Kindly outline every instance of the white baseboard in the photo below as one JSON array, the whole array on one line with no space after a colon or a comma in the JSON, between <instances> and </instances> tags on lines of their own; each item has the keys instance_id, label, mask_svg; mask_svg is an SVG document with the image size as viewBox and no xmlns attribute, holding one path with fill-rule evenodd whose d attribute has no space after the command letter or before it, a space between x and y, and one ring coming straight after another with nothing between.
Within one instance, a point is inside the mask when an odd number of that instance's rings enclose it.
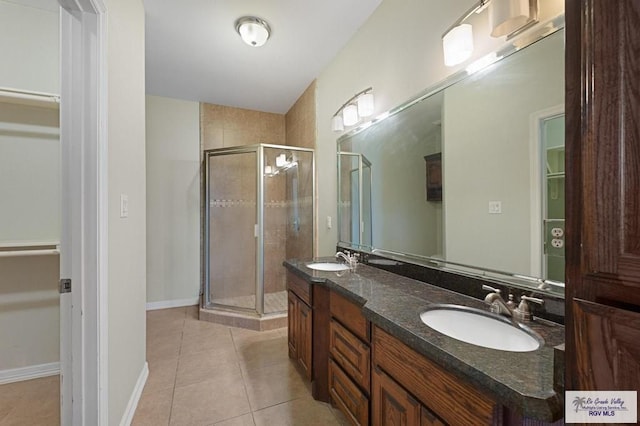
<instances>
[{"instance_id":1,"label":"white baseboard","mask_svg":"<svg viewBox=\"0 0 640 426\"><path fill-rule=\"evenodd\" d=\"M201 299L198 297L191 298L153 302L148 302L146 305L146 311L154 310L171 308L198 305L200 300Z\"/></svg>"},{"instance_id":2,"label":"white baseboard","mask_svg":"<svg viewBox=\"0 0 640 426\"><path fill-rule=\"evenodd\" d=\"M131 424L136 410L145 385L149 374L148 364L149 363L145 362L139 376L130 398L120 423L120 426L130 426Z\"/></svg>"},{"instance_id":3,"label":"white baseboard","mask_svg":"<svg viewBox=\"0 0 640 426\"><path fill-rule=\"evenodd\" d=\"M60 362L54 362L52 363L42 364L12 369L0 370L0 385L10 383L28 380L56 375L60 373Z\"/></svg>"}]
</instances>

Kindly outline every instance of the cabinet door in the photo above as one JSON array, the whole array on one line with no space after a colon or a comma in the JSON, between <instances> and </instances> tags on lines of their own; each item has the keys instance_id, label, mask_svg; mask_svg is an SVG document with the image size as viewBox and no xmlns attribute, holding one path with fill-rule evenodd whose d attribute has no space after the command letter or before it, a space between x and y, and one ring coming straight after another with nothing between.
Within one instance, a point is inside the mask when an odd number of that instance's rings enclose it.
<instances>
[{"instance_id":1,"label":"cabinet door","mask_svg":"<svg viewBox=\"0 0 640 426\"><path fill-rule=\"evenodd\" d=\"M581 388L589 390L608 390L612 389L627 390L637 389L640 383L640 314L578 299L574 299L574 323L576 331L576 340L578 347L587 349L576 353L576 362L577 382Z\"/></svg>"},{"instance_id":2,"label":"cabinet door","mask_svg":"<svg viewBox=\"0 0 640 426\"><path fill-rule=\"evenodd\" d=\"M375 426L420 426L421 418L421 404L417 401L389 376L377 368L375 368L372 374L372 424Z\"/></svg>"},{"instance_id":3,"label":"cabinet door","mask_svg":"<svg viewBox=\"0 0 640 426\"><path fill-rule=\"evenodd\" d=\"M634 359L633 338L637 347L638 328L630 319L640 312L640 127L640 54L640 2L636 0L566 0L566 163L567 167L566 290L566 328L567 390L640 390L637 351Z\"/></svg>"},{"instance_id":4,"label":"cabinet door","mask_svg":"<svg viewBox=\"0 0 640 426\"><path fill-rule=\"evenodd\" d=\"M308 379L312 378L312 309L299 299L297 303L298 316L297 320L298 324L297 354L299 363L300 363Z\"/></svg>"},{"instance_id":5,"label":"cabinet door","mask_svg":"<svg viewBox=\"0 0 640 426\"><path fill-rule=\"evenodd\" d=\"M421 421L420 426L445 426L447 425L432 412L430 410L423 406L421 410Z\"/></svg>"},{"instance_id":6,"label":"cabinet door","mask_svg":"<svg viewBox=\"0 0 640 426\"><path fill-rule=\"evenodd\" d=\"M351 423L353 425L358 425L367 426L369 423L369 401L367 397L352 381L338 365L337 363L330 359L329 362L329 388L332 402L339 408Z\"/></svg>"},{"instance_id":7,"label":"cabinet door","mask_svg":"<svg viewBox=\"0 0 640 426\"><path fill-rule=\"evenodd\" d=\"M358 384L368 393L370 392L370 348L335 320L331 320L330 325L330 352L335 360L351 377L354 381Z\"/></svg>"},{"instance_id":8,"label":"cabinet door","mask_svg":"<svg viewBox=\"0 0 640 426\"><path fill-rule=\"evenodd\" d=\"M299 315L298 310L298 300L293 292L289 291L288 294L288 342L289 358L297 360L298 356L297 354L298 328L298 323L297 319Z\"/></svg>"}]
</instances>

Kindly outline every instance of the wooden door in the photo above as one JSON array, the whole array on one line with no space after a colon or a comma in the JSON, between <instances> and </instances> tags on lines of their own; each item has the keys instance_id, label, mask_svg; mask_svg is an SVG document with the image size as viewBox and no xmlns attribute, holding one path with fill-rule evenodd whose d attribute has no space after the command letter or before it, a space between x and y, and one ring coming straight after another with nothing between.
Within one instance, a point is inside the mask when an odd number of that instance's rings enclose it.
<instances>
[{"instance_id":1,"label":"wooden door","mask_svg":"<svg viewBox=\"0 0 640 426\"><path fill-rule=\"evenodd\" d=\"M640 314L640 118L640 0L566 0L566 100L567 240L566 313L567 351L567 390L640 390L639 370Z\"/></svg>"}]
</instances>

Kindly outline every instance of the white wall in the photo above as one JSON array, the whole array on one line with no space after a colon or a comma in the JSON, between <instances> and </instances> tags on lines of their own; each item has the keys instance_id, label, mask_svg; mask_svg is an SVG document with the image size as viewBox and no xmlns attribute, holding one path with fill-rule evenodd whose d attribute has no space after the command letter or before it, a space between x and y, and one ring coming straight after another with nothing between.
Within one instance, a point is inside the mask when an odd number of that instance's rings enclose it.
<instances>
[{"instance_id":1,"label":"white wall","mask_svg":"<svg viewBox=\"0 0 640 426\"><path fill-rule=\"evenodd\" d=\"M472 0L454 0L445 2L433 0L385 0L319 77L317 81L317 133L316 158L318 170L318 242L317 255L329 255L334 253L337 240L337 227L326 229L326 217L331 215L334 219L337 213L336 140L341 134L331 131L331 117L340 106L355 93L371 85L374 89L376 114L386 111L415 95L427 87L443 79L457 68L449 69L444 66L441 45L441 35L459 16L476 2Z\"/></svg>"},{"instance_id":2,"label":"white wall","mask_svg":"<svg viewBox=\"0 0 640 426\"><path fill-rule=\"evenodd\" d=\"M24 90L58 94L59 90L59 31L58 6L56 0L50 0L47 10L34 7L20 5L15 2L0 0L0 51L2 55L0 70L0 87L13 88ZM44 1L39 4L48 5Z\"/></svg>"},{"instance_id":3,"label":"white wall","mask_svg":"<svg viewBox=\"0 0 640 426\"><path fill-rule=\"evenodd\" d=\"M193 301L198 298L200 286L200 158L199 103L154 96L146 96L146 149L147 197L147 303Z\"/></svg>"},{"instance_id":4,"label":"white wall","mask_svg":"<svg viewBox=\"0 0 640 426\"><path fill-rule=\"evenodd\" d=\"M146 190L145 147L144 12L142 0L107 0L108 38L107 64L108 88L108 318L108 374L109 424L115 425L120 423L137 382L145 366L146 282ZM129 213L127 218L120 218L120 194L128 195Z\"/></svg>"},{"instance_id":5,"label":"white wall","mask_svg":"<svg viewBox=\"0 0 640 426\"><path fill-rule=\"evenodd\" d=\"M445 90L443 124L444 203L446 230L446 259L465 264L536 276L540 273L531 269L531 227L532 213L540 209L540 205L532 205L532 188L537 187L532 180L530 134L530 122L532 114L564 103L564 35L559 32L523 50L501 62L489 73L480 73ZM488 214L488 201L501 201L502 214Z\"/></svg>"},{"instance_id":6,"label":"white wall","mask_svg":"<svg viewBox=\"0 0 640 426\"><path fill-rule=\"evenodd\" d=\"M60 241L59 174L59 129L57 109L43 109L0 102L0 208L0 244L30 241ZM34 367L59 362L59 298L57 290L59 275L59 256L4 257L0 261L0 377L4 374L14 375L9 370ZM58 7L55 0L51 0L50 8L46 10L0 0L0 51L2 55L0 70L0 87L59 94L59 74Z\"/></svg>"}]
</instances>

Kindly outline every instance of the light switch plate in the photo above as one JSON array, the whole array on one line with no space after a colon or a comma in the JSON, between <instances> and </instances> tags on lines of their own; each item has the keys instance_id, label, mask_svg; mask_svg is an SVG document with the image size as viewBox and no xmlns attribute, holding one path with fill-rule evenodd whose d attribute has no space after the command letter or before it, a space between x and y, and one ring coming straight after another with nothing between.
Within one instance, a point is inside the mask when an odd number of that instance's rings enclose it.
<instances>
[{"instance_id":1,"label":"light switch plate","mask_svg":"<svg viewBox=\"0 0 640 426\"><path fill-rule=\"evenodd\" d=\"M127 218L128 216L128 195L124 194L120 194L120 218Z\"/></svg>"}]
</instances>

